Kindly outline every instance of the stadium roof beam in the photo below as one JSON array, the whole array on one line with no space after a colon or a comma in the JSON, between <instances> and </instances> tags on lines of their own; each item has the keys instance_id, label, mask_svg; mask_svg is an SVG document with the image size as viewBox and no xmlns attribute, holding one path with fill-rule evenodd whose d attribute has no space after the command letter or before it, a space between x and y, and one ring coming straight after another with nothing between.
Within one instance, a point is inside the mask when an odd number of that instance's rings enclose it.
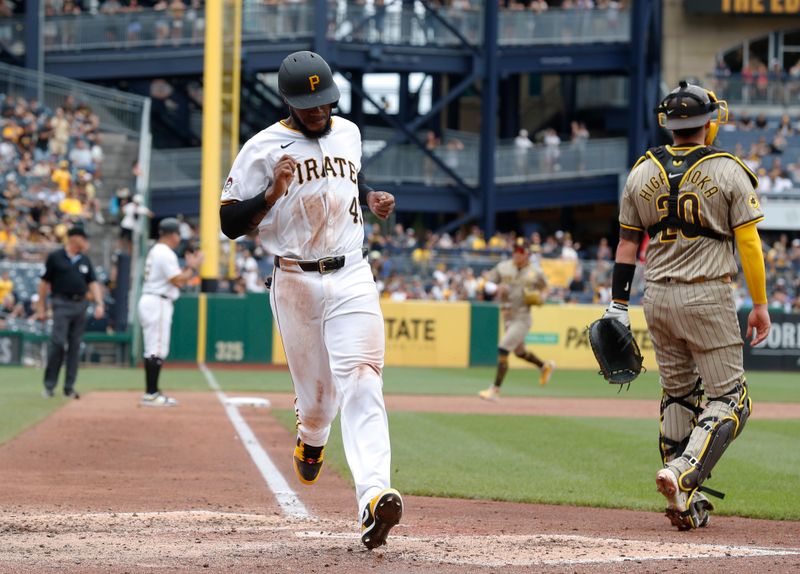
<instances>
[{"instance_id":1,"label":"stadium roof beam","mask_svg":"<svg viewBox=\"0 0 800 574\"><path fill-rule=\"evenodd\" d=\"M558 45L556 50L553 45L521 46L500 46L497 69L500 76L515 73L564 74L599 72L629 72L631 45L624 43L611 43L609 44L586 44Z\"/></svg>"},{"instance_id":2,"label":"stadium roof beam","mask_svg":"<svg viewBox=\"0 0 800 574\"><path fill-rule=\"evenodd\" d=\"M620 183L619 176L613 175L575 179L565 179L499 186L496 187L496 213L516 211L524 209L541 209L570 206L609 203L617 203Z\"/></svg>"}]
</instances>

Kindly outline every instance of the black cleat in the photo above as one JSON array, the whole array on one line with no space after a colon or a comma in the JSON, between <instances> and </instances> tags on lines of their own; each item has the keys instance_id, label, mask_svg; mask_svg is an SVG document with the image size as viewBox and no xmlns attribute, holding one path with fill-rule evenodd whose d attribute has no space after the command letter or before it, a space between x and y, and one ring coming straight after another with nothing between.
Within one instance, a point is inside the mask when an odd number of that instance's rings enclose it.
<instances>
[{"instance_id":1,"label":"black cleat","mask_svg":"<svg viewBox=\"0 0 800 574\"><path fill-rule=\"evenodd\" d=\"M316 447L304 444L298 436L296 448L293 457L293 465L298 478L303 484L310 485L314 484L318 479L321 472L324 456L324 446Z\"/></svg>"},{"instance_id":2,"label":"black cleat","mask_svg":"<svg viewBox=\"0 0 800 574\"><path fill-rule=\"evenodd\" d=\"M362 513L362 531L361 540L366 547L371 550L385 544L390 530L400 522L403 512L403 503L400 493L394 489L385 489L371 500Z\"/></svg>"}]
</instances>

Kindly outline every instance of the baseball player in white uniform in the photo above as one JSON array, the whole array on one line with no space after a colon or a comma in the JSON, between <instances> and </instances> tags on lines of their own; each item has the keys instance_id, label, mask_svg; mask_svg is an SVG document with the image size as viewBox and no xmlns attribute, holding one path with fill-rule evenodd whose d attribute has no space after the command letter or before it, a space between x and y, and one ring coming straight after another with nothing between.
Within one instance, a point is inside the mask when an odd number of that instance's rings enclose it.
<instances>
[{"instance_id":1,"label":"baseball player in white uniform","mask_svg":"<svg viewBox=\"0 0 800 574\"><path fill-rule=\"evenodd\" d=\"M173 302L180 296L179 288L189 281L202 261L202 253L185 252L186 267L181 269L178 258L174 250L180 242L180 222L173 218L165 218L159 224L159 240L150 250L146 258L142 291L138 306L139 317L143 332L146 391L140 400L141 406L177 406L176 400L161 393L159 389L159 378L160 370L169 352L170 339L173 310Z\"/></svg>"},{"instance_id":2,"label":"baseball player in white uniform","mask_svg":"<svg viewBox=\"0 0 800 574\"><path fill-rule=\"evenodd\" d=\"M297 476L303 484L315 484L321 471L330 426L340 408L344 450L355 482L363 543L371 549L384 544L391 528L401 520L404 505L400 493L390 487L390 441L382 388L382 371L385 347L384 326L377 288L363 251L364 229L360 205L365 202L373 213L385 220L395 208L392 194L371 190L360 180L361 136L358 127L344 118L330 116L340 96L327 63L317 54L303 50L287 56L279 70L279 87L291 116L264 129L245 144L233 164L223 190L220 214L223 232L232 239L257 230L266 249L276 257L269 301L280 332L295 390L298 437L293 459Z\"/></svg>"}]
</instances>

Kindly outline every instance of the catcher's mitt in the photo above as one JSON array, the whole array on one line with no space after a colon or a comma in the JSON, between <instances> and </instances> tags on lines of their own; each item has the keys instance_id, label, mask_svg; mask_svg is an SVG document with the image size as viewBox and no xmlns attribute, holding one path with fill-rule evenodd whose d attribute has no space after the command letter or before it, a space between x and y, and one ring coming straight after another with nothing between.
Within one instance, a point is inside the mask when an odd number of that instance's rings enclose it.
<instances>
[{"instance_id":1,"label":"catcher's mitt","mask_svg":"<svg viewBox=\"0 0 800 574\"><path fill-rule=\"evenodd\" d=\"M593 322L588 328L588 338L597 361L600 367L600 372L609 383L622 385L631 383L643 370L643 358L635 339L629 328L616 319L610 318L602 318Z\"/></svg>"}]
</instances>

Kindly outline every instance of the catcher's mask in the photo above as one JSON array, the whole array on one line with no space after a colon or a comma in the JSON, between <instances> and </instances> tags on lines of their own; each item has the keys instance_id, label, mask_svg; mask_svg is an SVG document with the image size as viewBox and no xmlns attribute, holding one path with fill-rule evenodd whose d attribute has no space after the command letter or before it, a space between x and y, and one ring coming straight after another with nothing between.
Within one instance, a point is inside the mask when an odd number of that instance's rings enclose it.
<instances>
[{"instance_id":1,"label":"catcher's mask","mask_svg":"<svg viewBox=\"0 0 800 574\"><path fill-rule=\"evenodd\" d=\"M709 121L710 125L705 137L705 144L710 146L714 142L720 125L727 123L728 119L728 106L726 100L719 100L713 91L704 89L696 85L681 81L678 87L667 95L655 110L660 126L670 130L702 127Z\"/></svg>"},{"instance_id":2,"label":"catcher's mask","mask_svg":"<svg viewBox=\"0 0 800 574\"><path fill-rule=\"evenodd\" d=\"M278 73L278 82L280 94L289 106L298 109L309 109L328 104L336 106L340 97L340 93L328 64L320 55L309 51L299 51L289 55L283 60Z\"/></svg>"}]
</instances>

